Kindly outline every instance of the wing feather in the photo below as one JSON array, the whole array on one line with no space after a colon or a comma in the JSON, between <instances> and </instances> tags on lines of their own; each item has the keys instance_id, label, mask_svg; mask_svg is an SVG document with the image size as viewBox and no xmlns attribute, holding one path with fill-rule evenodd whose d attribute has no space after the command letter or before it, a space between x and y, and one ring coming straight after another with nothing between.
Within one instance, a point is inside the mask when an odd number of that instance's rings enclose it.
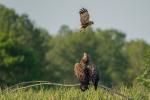
<instances>
[{"instance_id":1,"label":"wing feather","mask_svg":"<svg viewBox=\"0 0 150 100\"><path fill-rule=\"evenodd\" d=\"M89 23L89 18L90 18L89 14L87 10L83 8L84 9L81 9L79 13L80 13L80 19L81 25L85 25L85 24Z\"/></svg>"}]
</instances>

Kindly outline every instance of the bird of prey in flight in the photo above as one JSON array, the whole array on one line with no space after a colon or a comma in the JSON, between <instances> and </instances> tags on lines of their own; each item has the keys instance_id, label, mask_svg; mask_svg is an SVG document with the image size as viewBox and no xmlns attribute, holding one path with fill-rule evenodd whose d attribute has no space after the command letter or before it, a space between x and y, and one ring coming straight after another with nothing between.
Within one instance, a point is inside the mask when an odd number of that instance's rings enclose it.
<instances>
[{"instance_id":1,"label":"bird of prey in flight","mask_svg":"<svg viewBox=\"0 0 150 100\"><path fill-rule=\"evenodd\" d=\"M94 24L94 22L89 20L90 18L89 14L87 10L88 9L83 8L82 9L81 8L79 12L80 16L81 27L81 31L87 27L93 24Z\"/></svg>"}]
</instances>

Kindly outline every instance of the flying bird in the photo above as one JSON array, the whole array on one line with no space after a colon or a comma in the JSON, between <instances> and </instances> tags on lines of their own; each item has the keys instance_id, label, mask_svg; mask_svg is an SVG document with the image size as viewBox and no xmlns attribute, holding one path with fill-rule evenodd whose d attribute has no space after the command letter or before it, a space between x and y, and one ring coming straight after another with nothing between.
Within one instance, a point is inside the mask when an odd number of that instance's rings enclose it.
<instances>
[{"instance_id":1,"label":"flying bird","mask_svg":"<svg viewBox=\"0 0 150 100\"><path fill-rule=\"evenodd\" d=\"M79 12L80 16L81 28L81 30L84 29L90 25L94 24L94 22L89 20L90 18L89 14L87 10L88 9L83 8L82 9L81 8Z\"/></svg>"}]
</instances>

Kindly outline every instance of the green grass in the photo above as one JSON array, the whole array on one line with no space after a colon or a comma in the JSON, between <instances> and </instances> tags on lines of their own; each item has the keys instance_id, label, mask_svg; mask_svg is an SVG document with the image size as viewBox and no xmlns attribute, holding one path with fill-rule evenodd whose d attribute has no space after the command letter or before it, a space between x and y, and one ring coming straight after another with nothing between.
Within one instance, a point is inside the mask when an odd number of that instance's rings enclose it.
<instances>
[{"instance_id":1,"label":"green grass","mask_svg":"<svg viewBox=\"0 0 150 100\"><path fill-rule=\"evenodd\" d=\"M90 87L88 91L82 92L81 92L79 88L75 87L53 87L49 89L43 88L45 87L40 87L40 89L36 90L32 88L26 90L12 91L11 90L3 92L1 89L0 94L0 100L126 100L122 97L117 95L100 88L100 86L96 92L93 88L94 87ZM116 88L115 90L125 95L133 98L133 100L150 100L150 93L144 87L136 86L129 88L128 88L124 86L119 87L121 88Z\"/></svg>"}]
</instances>

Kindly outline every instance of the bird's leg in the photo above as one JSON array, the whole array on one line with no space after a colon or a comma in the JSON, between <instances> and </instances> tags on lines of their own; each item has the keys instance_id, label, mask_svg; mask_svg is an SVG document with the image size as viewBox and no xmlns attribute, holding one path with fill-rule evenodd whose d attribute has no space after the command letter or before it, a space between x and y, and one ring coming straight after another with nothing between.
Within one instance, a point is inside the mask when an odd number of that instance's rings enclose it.
<instances>
[{"instance_id":1,"label":"bird's leg","mask_svg":"<svg viewBox=\"0 0 150 100\"><path fill-rule=\"evenodd\" d=\"M84 85L81 83L80 86L81 91L85 91Z\"/></svg>"},{"instance_id":2,"label":"bird's leg","mask_svg":"<svg viewBox=\"0 0 150 100\"><path fill-rule=\"evenodd\" d=\"M80 87L81 91L83 91L83 92L88 89L89 89L87 84L85 82L81 82Z\"/></svg>"},{"instance_id":3,"label":"bird's leg","mask_svg":"<svg viewBox=\"0 0 150 100\"><path fill-rule=\"evenodd\" d=\"M84 30L84 28L82 26L80 29L80 32L83 32Z\"/></svg>"},{"instance_id":4,"label":"bird's leg","mask_svg":"<svg viewBox=\"0 0 150 100\"><path fill-rule=\"evenodd\" d=\"M98 82L99 81L95 81L94 86L95 90L97 90Z\"/></svg>"},{"instance_id":5,"label":"bird's leg","mask_svg":"<svg viewBox=\"0 0 150 100\"><path fill-rule=\"evenodd\" d=\"M94 86L95 90L97 90L97 89L99 78L93 77L92 78L92 82Z\"/></svg>"}]
</instances>

